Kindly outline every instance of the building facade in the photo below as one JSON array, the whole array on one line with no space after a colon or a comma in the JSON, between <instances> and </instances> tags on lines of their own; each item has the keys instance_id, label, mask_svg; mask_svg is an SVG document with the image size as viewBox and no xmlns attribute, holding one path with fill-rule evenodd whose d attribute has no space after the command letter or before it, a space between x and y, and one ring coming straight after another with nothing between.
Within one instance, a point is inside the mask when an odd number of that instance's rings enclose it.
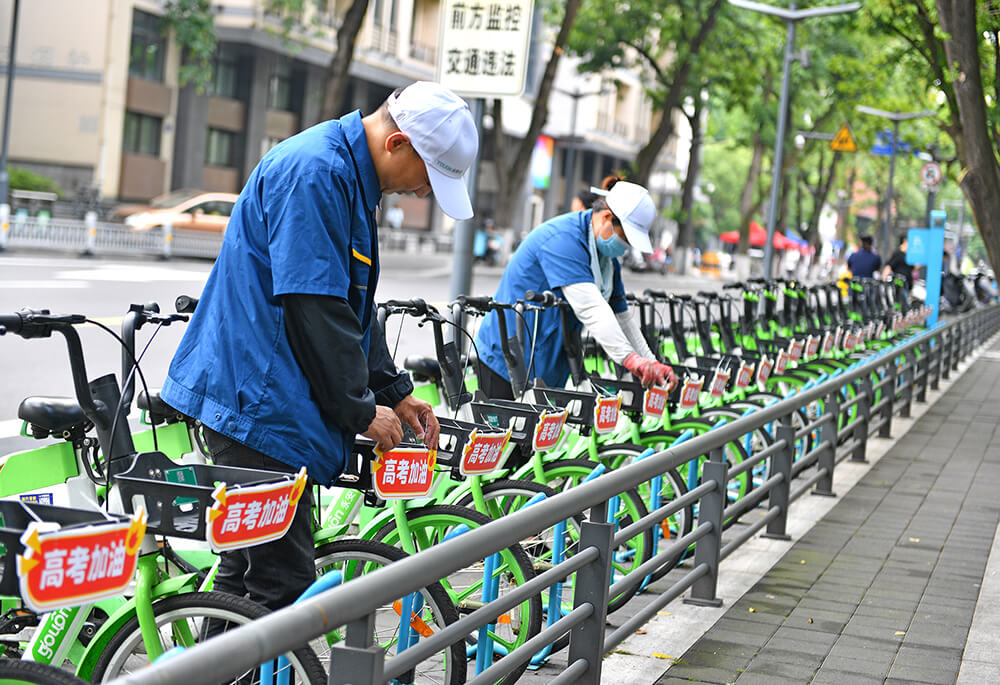
<instances>
[{"instance_id":1,"label":"building facade","mask_svg":"<svg viewBox=\"0 0 1000 685\"><path fill-rule=\"evenodd\" d=\"M209 85L202 93L190 85L180 85L181 51L164 23L164 3L158 0L35 0L20 3L8 163L54 178L68 196L89 192L117 201L144 201L177 188L238 192L261 156L277 142L319 121L326 78L340 20L349 5L348 0L329 0L324 7L308 1L289 32L284 17L267 14L263 0L218 0L212 3L219 40ZM594 77L578 76L573 62L563 59L545 133L556 141L551 184L548 189L529 188L533 222L562 211L568 190L598 181L609 172L625 168L650 132L651 108L638 76L624 72ZM371 0L356 45L348 91L349 108L370 112L395 88L417 79L434 79L441 0ZM404 209L406 228L447 227L427 199L405 197L391 200ZM531 110L530 94L505 100L505 127L512 136L524 136ZM12 0L0 0L0 86L5 87ZM479 218L489 218L496 202L495 174L486 163L480 176ZM570 97L581 85L599 95ZM664 154L666 168L675 168L673 151ZM546 60L548 49L535 51Z\"/></svg>"}]
</instances>

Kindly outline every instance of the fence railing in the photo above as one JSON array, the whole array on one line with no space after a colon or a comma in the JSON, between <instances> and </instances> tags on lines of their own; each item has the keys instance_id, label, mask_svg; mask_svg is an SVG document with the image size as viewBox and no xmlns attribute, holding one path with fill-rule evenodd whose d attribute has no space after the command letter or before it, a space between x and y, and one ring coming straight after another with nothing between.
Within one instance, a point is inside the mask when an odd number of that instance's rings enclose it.
<instances>
[{"instance_id":1,"label":"fence railing","mask_svg":"<svg viewBox=\"0 0 1000 685\"><path fill-rule=\"evenodd\" d=\"M600 683L602 658L670 602L690 589L687 603L716 606L720 562L757 533L784 539L790 503L808 492L831 496L835 467L844 460L863 461L869 435L889 436L894 416L909 416L913 400L921 401L977 347L1000 328L1000 305L992 305L917 335L774 404L505 517L275 613L114 682L136 684L213 683L226 680L339 627L346 626L346 640L332 648L329 678L331 685L373 685L389 681L490 623L525 599L576 572L572 611L468 682L478 684L493 683L562 635L570 634L567 668L552 682ZM576 554L498 599L485 605L389 659L373 640L374 611L524 539L580 514L587 513ZM607 520L607 500L705 454L701 485L616 533ZM658 554L609 586L612 551L617 545L697 500L699 517L692 531L663 548ZM693 544L695 551L690 570L610 634L606 632L607 597L639 582ZM724 460L723 447L772 422L777 425L775 441L732 468ZM765 464L767 477L748 497L727 506L726 486L734 476ZM723 538L723 522L763 503L764 515L727 540ZM806 406L822 411L796 430L792 414ZM815 434L812 449L793 462L796 439ZM854 391L850 400L840 391L849 385Z\"/></svg>"},{"instance_id":2,"label":"fence railing","mask_svg":"<svg viewBox=\"0 0 1000 685\"><path fill-rule=\"evenodd\" d=\"M9 247L27 247L71 251L83 254L136 255L156 255L164 258L179 257L216 258L221 247L223 235L219 233L175 229L169 226L142 231L135 230L123 224L99 222L92 216L84 220L51 218L15 215L0 223L0 250Z\"/></svg>"}]
</instances>

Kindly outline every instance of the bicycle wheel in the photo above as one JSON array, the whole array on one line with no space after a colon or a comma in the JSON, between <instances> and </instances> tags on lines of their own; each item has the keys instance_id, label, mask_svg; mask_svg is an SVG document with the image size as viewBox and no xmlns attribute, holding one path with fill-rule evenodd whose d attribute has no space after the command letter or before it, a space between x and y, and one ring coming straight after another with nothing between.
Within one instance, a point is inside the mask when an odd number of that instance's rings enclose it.
<instances>
[{"instance_id":1,"label":"bicycle wheel","mask_svg":"<svg viewBox=\"0 0 1000 685\"><path fill-rule=\"evenodd\" d=\"M405 552L390 545L370 540L344 539L322 544L316 551L317 574L339 571L345 583L407 557ZM427 637L458 620L458 613L441 583L435 583L419 590L421 608L414 612L408 627L414 630L409 637ZM458 685L466 680L466 659L464 642L452 645L450 649L438 655L441 659L431 659L418 665L405 681L425 685L431 684ZM402 600L376 610L374 642L385 650L387 657L395 656L400 639ZM341 628L310 644L323 663L329 664L328 650L330 646L343 640L344 632Z\"/></svg>"},{"instance_id":2,"label":"bicycle wheel","mask_svg":"<svg viewBox=\"0 0 1000 685\"><path fill-rule=\"evenodd\" d=\"M443 540L460 525L472 529L485 525L493 520L488 516L464 507L453 505L431 505L407 511L408 529L417 550L427 549ZM543 613L541 595L533 595L499 618L490 634L499 652L496 656L512 651L540 632ZM469 613L482 606L484 563L480 562L454 573L441 581L460 614ZM508 589L521 585L534 577L531 561L520 545L513 545L499 552L500 558L494 577L499 578L499 595L503 595ZM396 546L400 544L400 533L394 521L390 521L375 533L372 539ZM526 667L526 663L500 681L505 685L516 682Z\"/></svg>"},{"instance_id":3,"label":"bicycle wheel","mask_svg":"<svg viewBox=\"0 0 1000 685\"><path fill-rule=\"evenodd\" d=\"M78 678L68 671L52 666L34 662L4 659L0 661L0 685L84 685L86 681Z\"/></svg>"},{"instance_id":4,"label":"bicycle wheel","mask_svg":"<svg viewBox=\"0 0 1000 685\"><path fill-rule=\"evenodd\" d=\"M613 551L612 570L612 584L629 573L650 558L653 545L653 533L648 529L621 544ZM546 485L558 491L565 491L583 481L598 464L588 459L569 459L550 462L543 466L543 475ZM633 488L621 493L618 499L618 508L608 515L618 529L624 528L645 516L648 512L639 494ZM615 596L609 597L608 614L612 613L623 607L638 591L639 583Z\"/></svg>"},{"instance_id":5,"label":"bicycle wheel","mask_svg":"<svg viewBox=\"0 0 1000 685\"><path fill-rule=\"evenodd\" d=\"M244 598L219 592L192 592L165 598L153 603L153 612L161 645L165 651L177 646L189 647L206 638L210 621L212 634L235 628L269 613L265 607ZM108 682L118 677L145 668L149 663L137 617L132 617L109 641L95 667L92 682ZM290 682L326 685L327 676L318 658L309 647L302 647L284 655L289 661ZM255 669L229 681L242 685L259 682L259 677Z\"/></svg>"}]
</instances>

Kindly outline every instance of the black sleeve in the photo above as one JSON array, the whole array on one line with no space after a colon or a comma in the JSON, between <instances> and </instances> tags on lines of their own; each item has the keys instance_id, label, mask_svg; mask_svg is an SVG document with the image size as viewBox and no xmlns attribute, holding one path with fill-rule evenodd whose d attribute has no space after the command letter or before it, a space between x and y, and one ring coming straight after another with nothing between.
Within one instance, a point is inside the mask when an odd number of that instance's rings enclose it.
<instances>
[{"instance_id":1,"label":"black sleeve","mask_svg":"<svg viewBox=\"0 0 1000 685\"><path fill-rule=\"evenodd\" d=\"M374 392L377 405L393 407L408 395L412 393L414 388L408 373L397 369L387 348L384 331L378 321L374 316L372 320L368 360L368 387Z\"/></svg>"},{"instance_id":2,"label":"black sleeve","mask_svg":"<svg viewBox=\"0 0 1000 685\"><path fill-rule=\"evenodd\" d=\"M282 296L286 332L293 353L309 383L313 398L323 413L337 426L343 430L358 433L367 430L375 415L376 397L368 387L367 362L361 345L362 337L360 322L346 301L341 298L317 295L291 294Z\"/></svg>"}]
</instances>

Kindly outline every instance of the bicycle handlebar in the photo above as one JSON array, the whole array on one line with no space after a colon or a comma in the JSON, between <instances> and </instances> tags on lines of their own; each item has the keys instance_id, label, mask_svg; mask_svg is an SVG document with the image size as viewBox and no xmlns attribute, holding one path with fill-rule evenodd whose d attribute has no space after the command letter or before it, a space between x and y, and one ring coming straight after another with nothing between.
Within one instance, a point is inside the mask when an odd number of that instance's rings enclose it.
<instances>
[{"instance_id":1,"label":"bicycle handlebar","mask_svg":"<svg viewBox=\"0 0 1000 685\"><path fill-rule=\"evenodd\" d=\"M433 310L422 298L416 298L409 300L389 300L380 305L398 312L410 314L414 316L422 316L427 315Z\"/></svg>"},{"instance_id":2,"label":"bicycle handlebar","mask_svg":"<svg viewBox=\"0 0 1000 685\"><path fill-rule=\"evenodd\" d=\"M546 307L550 307L558 304L559 298L551 291L547 290L541 293L530 290L525 292L525 301L529 302L538 303Z\"/></svg>"},{"instance_id":3,"label":"bicycle handlebar","mask_svg":"<svg viewBox=\"0 0 1000 685\"><path fill-rule=\"evenodd\" d=\"M185 295L179 295L175 301L175 309L178 313L189 314L194 312L199 300L198 298Z\"/></svg>"},{"instance_id":4,"label":"bicycle handlebar","mask_svg":"<svg viewBox=\"0 0 1000 685\"><path fill-rule=\"evenodd\" d=\"M457 302L464 307L477 310L481 312L486 312L505 306L495 302L490 296L473 296L461 295L457 298Z\"/></svg>"}]
</instances>

